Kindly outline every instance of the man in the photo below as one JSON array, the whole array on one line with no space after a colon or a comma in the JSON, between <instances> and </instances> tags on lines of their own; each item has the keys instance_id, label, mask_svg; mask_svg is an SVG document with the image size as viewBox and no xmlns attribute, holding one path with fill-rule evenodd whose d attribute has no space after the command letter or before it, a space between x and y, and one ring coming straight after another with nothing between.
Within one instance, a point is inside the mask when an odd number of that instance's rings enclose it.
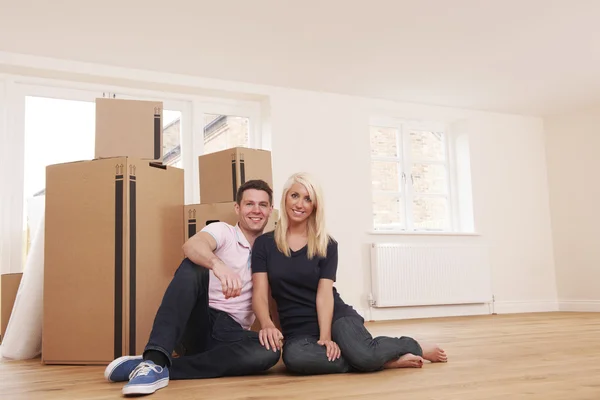
<instances>
[{"instance_id":1,"label":"man","mask_svg":"<svg viewBox=\"0 0 600 400\"><path fill-rule=\"evenodd\" d=\"M105 370L105 378L112 382L130 380L123 388L123 394L128 395L150 394L168 385L169 379L194 379L246 375L266 371L276 364L280 357L279 349L268 350L260 344L257 333L249 330L255 318L252 308L252 280L250 264L251 249L255 239L262 234L272 210L272 191L268 184L261 180L251 180L242 185L237 192L235 209L239 222L234 226L221 222L209 224L185 243L183 249L186 258L179 267L165 293L160 307L157 313L149 340L142 356L124 356L113 361ZM174 349L179 357L171 356Z\"/></svg>"}]
</instances>

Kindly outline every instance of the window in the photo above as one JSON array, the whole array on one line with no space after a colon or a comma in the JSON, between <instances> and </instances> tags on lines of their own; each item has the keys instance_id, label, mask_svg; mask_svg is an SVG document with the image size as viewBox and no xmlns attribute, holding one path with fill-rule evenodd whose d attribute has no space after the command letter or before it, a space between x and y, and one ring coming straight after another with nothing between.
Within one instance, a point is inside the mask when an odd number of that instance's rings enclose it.
<instances>
[{"instance_id":1,"label":"window","mask_svg":"<svg viewBox=\"0 0 600 400\"><path fill-rule=\"evenodd\" d=\"M183 168L183 164L181 156L181 134L182 112L173 110L163 109L163 160L164 164L177 167L178 168Z\"/></svg>"},{"instance_id":2,"label":"window","mask_svg":"<svg viewBox=\"0 0 600 400\"><path fill-rule=\"evenodd\" d=\"M420 124L384 121L374 121L370 128L371 168L373 199L373 226L375 231L452 231L450 184L450 170L448 153L447 136L443 126L436 124Z\"/></svg>"},{"instance_id":3,"label":"window","mask_svg":"<svg viewBox=\"0 0 600 400\"><path fill-rule=\"evenodd\" d=\"M186 140L189 140L188 148L193 150L193 158L190 162L190 168L193 174L189 176L193 181L191 202L186 197L187 205L200 202L199 168L198 161L199 156L216 152L234 147L244 147L261 149L269 146L268 140L263 141L263 132L261 132L261 119L260 104L255 102L220 99L216 101L201 98L193 102L193 130L188 139L184 134L183 139L186 147Z\"/></svg>"},{"instance_id":4,"label":"window","mask_svg":"<svg viewBox=\"0 0 600 400\"><path fill-rule=\"evenodd\" d=\"M0 273L21 271L26 259L31 238L45 204L45 166L52 164L94 158L95 112L95 99L108 96L119 99L163 101L163 163L184 169L185 189L185 205L199 202L198 167L198 156L230 147L239 146L262 148L260 103L256 102L203 97L172 93L72 82L49 81L44 78L0 76L0 142L6 145L0 147L0 181L6 190L0 191L0 209L11 211L3 213L0 228Z\"/></svg>"},{"instance_id":5,"label":"window","mask_svg":"<svg viewBox=\"0 0 600 400\"><path fill-rule=\"evenodd\" d=\"M25 96L24 145L24 174L23 253L22 262L24 266L34 232L38 225L44 209L44 204L46 169L48 165L91 159L94 155L95 104L89 101L30 96Z\"/></svg>"},{"instance_id":6,"label":"window","mask_svg":"<svg viewBox=\"0 0 600 400\"><path fill-rule=\"evenodd\" d=\"M249 118L225 115L204 114L204 126L203 130L204 138L204 154L212 153L234 147L249 147Z\"/></svg>"}]
</instances>

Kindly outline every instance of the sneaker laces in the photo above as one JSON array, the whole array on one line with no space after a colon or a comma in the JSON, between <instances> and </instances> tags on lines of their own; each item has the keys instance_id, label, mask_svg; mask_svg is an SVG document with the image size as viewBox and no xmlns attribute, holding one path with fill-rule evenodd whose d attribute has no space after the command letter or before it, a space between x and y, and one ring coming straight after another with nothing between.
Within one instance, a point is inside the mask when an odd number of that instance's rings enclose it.
<instances>
[{"instance_id":1,"label":"sneaker laces","mask_svg":"<svg viewBox=\"0 0 600 400\"><path fill-rule=\"evenodd\" d=\"M152 371L156 372L158 374L162 373L163 369L162 367L154 364L155 363L142 362L133 370L129 376L130 381L131 380L138 376L143 376L147 375Z\"/></svg>"}]
</instances>

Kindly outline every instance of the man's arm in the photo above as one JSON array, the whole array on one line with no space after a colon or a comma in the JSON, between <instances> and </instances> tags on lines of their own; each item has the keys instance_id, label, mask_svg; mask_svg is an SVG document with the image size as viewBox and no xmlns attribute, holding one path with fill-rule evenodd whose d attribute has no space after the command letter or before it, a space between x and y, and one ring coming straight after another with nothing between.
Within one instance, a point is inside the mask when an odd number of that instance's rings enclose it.
<instances>
[{"instance_id":1,"label":"man's arm","mask_svg":"<svg viewBox=\"0 0 600 400\"><path fill-rule=\"evenodd\" d=\"M208 269L212 270L215 275L221 282L223 293L226 298L241 296L242 285L240 276L232 270L218 257L213 253L217 247L217 243L215 239L211 234L201 231L189 239L183 246L184 255L195 264Z\"/></svg>"},{"instance_id":2,"label":"man's arm","mask_svg":"<svg viewBox=\"0 0 600 400\"><path fill-rule=\"evenodd\" d=\"M217 243L213 236L206 232L201 231L196 234L187 240L183 246L183 250L185 257L189 258L192 262L208 269L214 269L215 266L223 263L214 253L214 251L217 247Z\"/></svg>"}]
</instances>

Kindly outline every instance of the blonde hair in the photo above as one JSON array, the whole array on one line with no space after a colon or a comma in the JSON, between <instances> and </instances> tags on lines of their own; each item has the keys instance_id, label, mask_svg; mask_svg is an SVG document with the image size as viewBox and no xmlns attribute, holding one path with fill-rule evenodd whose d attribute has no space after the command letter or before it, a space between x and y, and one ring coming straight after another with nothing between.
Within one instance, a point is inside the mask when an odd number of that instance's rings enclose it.
<instances>
[{"instance_id":1,"label":"blonde hair","mask_svg":"<svg viewBox=\"0 0 600 400\"><path fill-rule=\"evenodd\" d=\"M313 207L313 211L309 217L307 222L308 232L308 258L311 259L315 256L325 257L327 252L327 248L329 241L329 236L326 230L324 211L324 204L322 191L319 185L313 177L306 173L295 173L285 183L281 200L281 211L279 221L275 229L275 241L278 248L282 253L290 258L291 254L287 240L287 232L289 225L286 204L287 194L294 183L298 183L304 186L307 190L312 201Z\"/></svg>"}]
</instances>

